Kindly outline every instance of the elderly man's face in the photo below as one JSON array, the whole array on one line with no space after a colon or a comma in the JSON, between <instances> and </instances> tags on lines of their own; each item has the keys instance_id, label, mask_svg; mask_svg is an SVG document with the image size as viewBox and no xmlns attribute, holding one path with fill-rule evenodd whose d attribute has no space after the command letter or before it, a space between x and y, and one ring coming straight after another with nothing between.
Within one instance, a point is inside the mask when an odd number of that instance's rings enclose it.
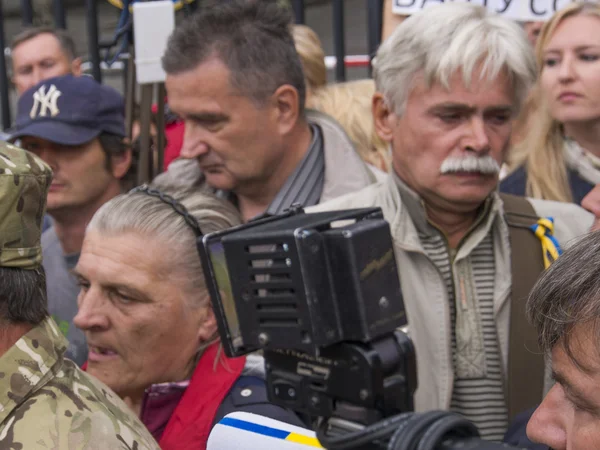
<instances>
[{"instance_id":1,"label":"elderly man's face","mask_svg":"<svg viewBox=\"0 0 600 450\"><path fill-rule=\"evenodd\" d=\"M90 231L86 235L78 264L75 271L81 285L78 301L79 310L74 320L75 325L84 330L89 347L88 372L106 384L122 397L139 398L150 384L185 380L190 374L191 363L201 343L212 336L217 328L210 306L198 306L203 299L193 298L207 293L195 293L186 288L187 274L174 273L170 256L172 250L168 245L154 237L132 233L108 235Z\"/></svg>"},{"instance_id":2,"label":"elderly man's face","mask_svg":"<svg viewBox=\"0 0 600 450\"><path fill-rule=\"evenodd\" d=\"M438 84L428 88L423 80L418 77L408 98L404 112L400 117L389 111L377 93L374 102L374 111L378 135L392 144L394 169L401 179L422 197L428 205L454 212L470 211L479 206L496 187L498 180L498 171L508 147L512 126L511 121L514 109L514 96L512 86L507 76L502 72L495 80L482 80L477 69L473 74L469 88L465 86L461 73L457 73L450 79L449 90ZM466 159L470 160L468 165L461 164Z\"/></svg>"},{"instance_id":3,"label":"elderly man's face","mask_svg":"<svg viewBox=\"0 0 600 450\"><path fill-rule=\"evenodd\" d=\"M597 347L597 335L593 325L578 325L572 332L571 348L574 356L580 366L570 359L560 341L552 351L552 362L553 374L556 382L530 420L527 429L527 434L531 440L544 444L556 450L584 450L600 448L600 380L600 360Z\"/></svg>"}]
</instances>

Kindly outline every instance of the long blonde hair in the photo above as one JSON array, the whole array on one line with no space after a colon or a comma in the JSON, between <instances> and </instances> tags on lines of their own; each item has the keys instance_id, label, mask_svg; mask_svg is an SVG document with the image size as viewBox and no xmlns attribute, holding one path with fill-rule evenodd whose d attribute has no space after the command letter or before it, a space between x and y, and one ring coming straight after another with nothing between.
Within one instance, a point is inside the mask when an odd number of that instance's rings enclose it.
<instances>
[{"instance_id":1,"label":"long blonde hair","mask_svg":"<svg viewBox=\"0 0 600 450\"><path fill-rule=\"evenodd\" d=\"M317 34L310 27L303 25L293 25L291 30L295 45L296 50L300 58L304 73L308 97L317 89L321 88L327 84L327 70L325 62L325 54L320 40Z\"/></svg>"},{"instance_id":2,"label":"long blonde hair","mask_svg":"<svg viewBox=\"0 0 600 450\"><path fill-rule=\"evenodd\" d=\"M567 202L573 202L573 195L568 181L567 166L564 154L564 140L562 124L553 118L546 103L544 93L539 85L540 76L544 69L543 63L544 51L559 24L566 19L578 15L592 15L600 17L600 5L588 3L573 3L556 13L545 25L542 30L536 46L536 60L538 68L538 80L531 92L527 101L521 117L517 122L526 123L528 129L522 141L518 143L511 153L509 163L510 167L515 169L521 166L525 166L527 173L526 195L530 197Z\"/></svg>"},{"instance_id":3,"label":"long blonde hair","mask_svg":"<svg viewBox=\"0 0 600 450\"><path fill-rule=\"evenodd\" d=\"M332 117L341 124L354 144L357 151L363 160L382 170L387 172L391 166L387 143L380 138L375 131L373 118L371 110L372 99L376 89L372 78L348 82L331 84L315 92L311 107Z\"/></svg>"}]
</instances>

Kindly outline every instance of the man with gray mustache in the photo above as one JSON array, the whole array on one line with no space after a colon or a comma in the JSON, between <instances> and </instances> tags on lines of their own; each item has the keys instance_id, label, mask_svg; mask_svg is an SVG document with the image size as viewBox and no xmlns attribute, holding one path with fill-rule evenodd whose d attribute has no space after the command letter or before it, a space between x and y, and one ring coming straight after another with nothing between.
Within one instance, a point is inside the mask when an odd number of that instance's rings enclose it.
<instances>
[{"instance_id":1,"label":"man with gray mustache","mask_svg":"<svg viewBox=\"0 0 600 450\"><path fill-rule=\"evenodd\" d=\"M376 133L392 146L393 171L388 180L312 209L324 210L379 206L390 224L411 337L416 346L418 387L415 398L416 410L448 409L458 412L477 424L483 438L501 441L510 421L521 410L535 406L542 398L544 387L544 362L542 356L540 371L516 375L528 359L527 340L514 338L527 329L523 300L542 268L542 240L548 255L556 255L560 246L589 229L594 217L576 205L514 198L501 198L497 191L499 170L509 146L513 120L535 77L535 66L531 49L523 30L517 25L470 3L446 3L426 9L406 19L380 47L373 66L377 92L372 100ZM514 225L508 221L508 204L526 205L539 236L527 225ZM532 255L539 265L523 295L517 263ZM526 232L520 239L533 245L512 245L514 232ZM513 364L513 358L524 352L526 357ZM536 221L550 216L555 221L543 220L544 228Z\"/></svg>"}]
</instances>

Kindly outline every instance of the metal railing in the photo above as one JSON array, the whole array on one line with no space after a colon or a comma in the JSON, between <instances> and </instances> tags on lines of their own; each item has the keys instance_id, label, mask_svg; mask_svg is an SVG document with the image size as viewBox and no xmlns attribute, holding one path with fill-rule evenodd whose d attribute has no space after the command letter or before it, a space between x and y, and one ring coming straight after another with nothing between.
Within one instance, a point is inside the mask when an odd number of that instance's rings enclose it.
<instances>
[{"instance_id":1,"label":"metal railing","mask_svg":"<svg viewBox=\"0 0 600 450\"><path fill-rule=\"evenodd\" d=\"M334 45L335 62L334 64L336 81L346 81L346 66L352 64L346 54L344 17L345 17L345 0L331 0L331 6L333 10L333 21L332 25ZM86 0L86 27L88 38L88 55L92 74L95 79L102 83L102 71L101 50L102 44L99 39L97 0ZM384 0L365 0L368 36L368 63L374 55L380 43L382 26L383 6ZM0 103L3 129L11 128L11 121L9 94L9 87L5 51L0 56ZM63 0L53 0L52 9L54 24L57 28L67 29L66 13ZM22 22L23 26L31 26L34 19L32 0L20 0ZM306 0L291 0L296 22L300 24L305 23L306 17ZM0 49L6 49L2 0L0 0ZM197 0L195 4L188 7L191 12L201 0ZM359 60L364 61L364 57L360 56Z\"/></svg>"}]
</instances>

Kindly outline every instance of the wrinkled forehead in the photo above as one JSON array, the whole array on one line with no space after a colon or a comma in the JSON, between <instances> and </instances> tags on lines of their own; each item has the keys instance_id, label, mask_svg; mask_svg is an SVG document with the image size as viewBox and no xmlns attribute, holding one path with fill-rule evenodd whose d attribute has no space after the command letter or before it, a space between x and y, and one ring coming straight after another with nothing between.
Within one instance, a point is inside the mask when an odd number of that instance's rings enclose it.
<instances>
[{"instance_id":1,"label":"wrinkled forehead","mask_svg":"<svg viewBox=\"0 0 600 450\"><path fill-rule=\"evenodd\" d=\"M78 263L75 271L89 281L105 285L117 284L130 285L135 288L150 291L159 284L169 281L172 271L171 251L168 244L162 241L158 236L147 233L130 232L114 233L97 231L92 229L87 231L85 237Z\"/></svg>"},{"instance_id":2,"label":"wrinkled forehead","mask_svg":"<svg viewBox=\"0 0 600 450\"><path fill-rule=\"evenodd\" d=\"M564 335L558 340L552 349L552 359L553 367L560 371L566 367L573 365L580 371L590 376L597 376L600 381L600 317L565 329Z\"/></svg>"},{"instance_id":3,"label":"wrinkled forehead","mask_svg":"<svg viewBox=\"0 0 600 450\"><path fill-rule=\"evenodd\" d=\"M474 107L491 108L511 108L516 109L515 87L513 81L505 69L496 74L490 73L477 67L471 71L460 69L452 73L446 78L428 78L423 70L417 73L410 84L409 93L409 99L417 97L419 103L431 105L439 103L452 103L470 105Z\"/></svg>"}]
</instances>

